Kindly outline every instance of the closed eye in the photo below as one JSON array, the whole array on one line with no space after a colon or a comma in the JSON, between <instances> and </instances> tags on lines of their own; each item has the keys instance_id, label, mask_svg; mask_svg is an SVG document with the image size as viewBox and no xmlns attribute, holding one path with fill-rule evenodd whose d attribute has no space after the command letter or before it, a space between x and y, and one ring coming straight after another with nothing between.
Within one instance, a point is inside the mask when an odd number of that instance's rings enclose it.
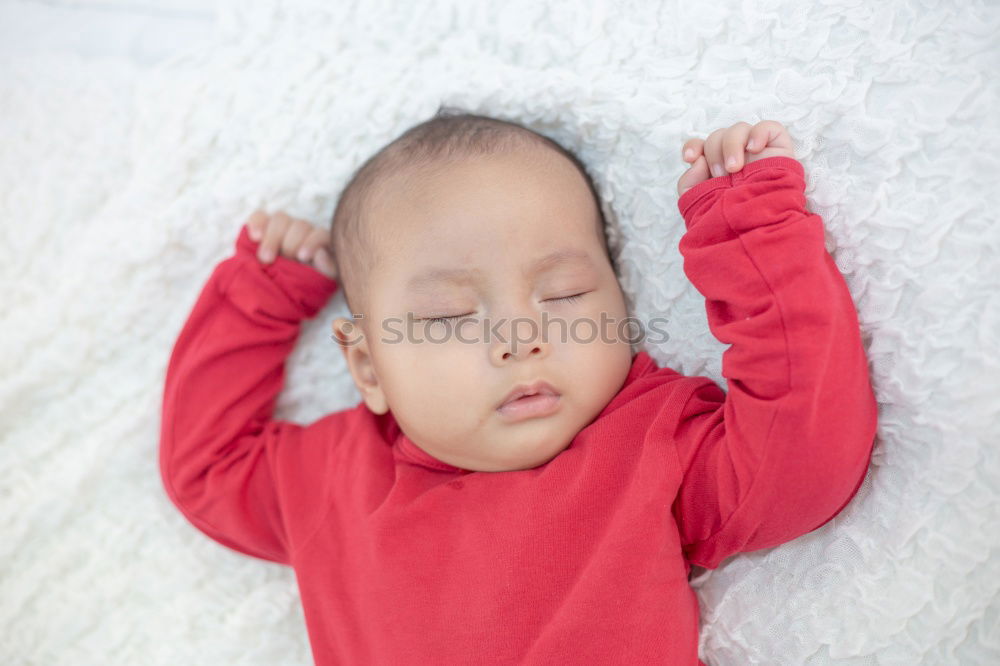
<instances>
[{"instance_id":1,"label":"closed eye","mask_svg":"<svg viewBox=\"0 0 1000 666\"><path fill-rule=\"evenodd\" d=\"M557 298L547 299L547 301L552 301L573 303L578 301L582 296L590 292L580 292L582 293Z\"/></svg>"},{"instance_id":2,"label":"closed eye","mask_svg":"<svg viewBox=\"0 0 1000 666\"><path fill-rule=\"evenodd\" d=\"M474 315L475 313L460 314L462 315L445 316L421 318L420 321L427 321L432 323L437 322L441 323L447 320L456 319ZM546 299L546 303L551 301L573 303L578 302L582 296L590 292L582 292L580 293L556 298Z\"/></svg>"},{"instance_id":3,"label":"closed eye","mask_svg":"<svg viewBox=\"0 0 1000 666\"><path fill-rule=\"evenodd\" d=\"M437 322L443 322L447 320L460 318L470 316L476 313L467 313L462 315L446 316L422 318L421 317L420 321Z\"/></svg>"}]
</instances>

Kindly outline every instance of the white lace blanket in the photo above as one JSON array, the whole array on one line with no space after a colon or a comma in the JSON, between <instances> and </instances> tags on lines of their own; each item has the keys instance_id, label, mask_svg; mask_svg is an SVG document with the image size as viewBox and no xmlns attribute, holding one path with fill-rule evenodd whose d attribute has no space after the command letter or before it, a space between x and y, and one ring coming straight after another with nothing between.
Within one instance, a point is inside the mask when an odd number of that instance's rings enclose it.
<instances>
[{"instance_id":1,"label":"white lace blanket","mask_svg":"<svg viewBox=\"0 0 1000 666\"><path fill-rule=\"evenodd\" d=\"M379 146L444 103L521 120L579 152L607 203L625 286L638 317L669 316L670 341L648 349L661 364L720 380L721 346L708 331L703 300L684 276L677 246L683 229L674 194L682 140L740 120L777 119L789 127L807 174L809 206L824 217L829 247L857 303L881 415L873 467L855 500L832 523L789 544L734 558L694 579L702 607L701 654L708 664L1000 664L1000 230L998 226L1000 11L994 2L752 0L741 2L492 1L256 3L225 1L212 43L152 69L121 59L85 59L66 50L43 57L6 53L0 63L0 270L4 291L0 333L0 656L9 665L309 664L310 654L292 570L227 551L189 526L161 489L156 457L162 382L171 346L213 264L230 253L240 222L258 205L325 223L351 170ZM308 420L359 400L326 325L347 310L340 295L304 332L290 365L277 416Z\"/></svg>"}]
</instances>

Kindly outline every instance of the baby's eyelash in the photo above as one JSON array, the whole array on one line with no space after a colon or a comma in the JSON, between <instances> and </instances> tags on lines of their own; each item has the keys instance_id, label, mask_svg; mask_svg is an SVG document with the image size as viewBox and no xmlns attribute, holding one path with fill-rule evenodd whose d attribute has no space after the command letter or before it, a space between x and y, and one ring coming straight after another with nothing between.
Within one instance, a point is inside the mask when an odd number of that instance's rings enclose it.
<instances>
[{"instance_id":1,"label":"baby's eyelash","mask_svg":"<svg viewBox=\"0 0 1000 666\"><path fill-rule=\"evenodd\" d=\"M564 302L573 303L577 302L586 292L576 294L572 295L558 298L548 299L546 300L553 301L560 301Z\"/></svg>"},{"instance_id":2,"label":"baby's eyelash","mask_svg":"<svg viewBox=\"0 0 1000 666\"><path fill-rule=\"evenodd\" d=\"M460 318L464 317L471 316L476 313L469 313L461 315L447 316L425 318L421 319L422 321L435 322L443 322L447 320Z\"/></svg>"}]
</instances>

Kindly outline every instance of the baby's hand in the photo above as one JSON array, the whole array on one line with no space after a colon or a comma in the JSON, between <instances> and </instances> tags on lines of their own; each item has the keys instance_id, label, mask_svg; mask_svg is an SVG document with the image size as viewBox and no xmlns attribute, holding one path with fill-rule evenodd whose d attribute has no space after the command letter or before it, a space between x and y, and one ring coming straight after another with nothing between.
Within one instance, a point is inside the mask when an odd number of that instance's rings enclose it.
<instances>
[{"instance_id":1,"label":"baby's hand","mask_svg":"<svg viewBox=\"0 0 1000 666\"><path fill-rule=\"evenodd\" d=\"M677 187L679 196L695 185L712 177L718 177L741 170L745 164L768 157L783 156L794 158L794 151L791 138L787 130L778 121L764 120L752 126L745 122L739 122L728 128L715 130L704 140L696 138L688 140L682 147L683 160L693 165L678 180Z\"/></svg>"},{"instance_id":2,"label":"baby's hand","mask_svg":"<svg viewBox=\"0 0 1000 666\"><path fill-rule=\"evenodd\" d=\"M284 256L308 264L327 277L336 280L337 272L330 245L330 232L302 220L293 218L280 211L271 216L257 209L247 220L248 234L253 241L260 241L257 257L263 263L271 263L276 257L278 252Z\"/></svg>"}]
</instances>

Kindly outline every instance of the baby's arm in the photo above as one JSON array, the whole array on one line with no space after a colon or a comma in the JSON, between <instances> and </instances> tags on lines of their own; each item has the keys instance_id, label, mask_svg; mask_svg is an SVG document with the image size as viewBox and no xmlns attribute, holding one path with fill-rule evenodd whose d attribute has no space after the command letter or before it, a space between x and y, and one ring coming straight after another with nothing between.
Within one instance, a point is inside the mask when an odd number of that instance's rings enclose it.
<instances>
[{"instance_id":1,"label":"baby's arm","mask_svg":"<svg viewBox=\"0 0 1000 666\"><path fill-rule=\"evenodd\" d=\"M241 228L234 255L219 263L201 292L173 348L165 380L159 457L162 479L169 498L195 526L214 539L242 553L287 564L293 535L289 533L287 506L296 506L295 528L312 520L305 512L322 510L322 501L305 495L316 490L308 472L322 469L331 442L321 442L303 426L286 421L271 420L274 404L282 385L285 360L296 342L301 320L314 316L338 287L334 280L281 254L265 264L257 259L258 244L249 237L249 225Z\"/></svg>"},{"instance_id":2,"label":"baby's arm","mask_svg":"<svg viewBox=\"0 0 1000 666\"><path fill-rule=\"evenodd\" d=\"M687 399L677 430L677 450L684 478L673 507L686 557L695 564L712 569L730 554L775 546L821 527L841 510L859 489L869 464L877 422L877 405L872 391L854 303L842 277L825 247L822 219L806 210L804 170L792 157L778 156L755 160L738 172L705 180L686 190L677 202L688 229L679 246L687 276L706 299L707 320L714 337L731 346L723 353L722 372L729 382L726 394L709 379Z\"/></svg>"}]
</instances>

